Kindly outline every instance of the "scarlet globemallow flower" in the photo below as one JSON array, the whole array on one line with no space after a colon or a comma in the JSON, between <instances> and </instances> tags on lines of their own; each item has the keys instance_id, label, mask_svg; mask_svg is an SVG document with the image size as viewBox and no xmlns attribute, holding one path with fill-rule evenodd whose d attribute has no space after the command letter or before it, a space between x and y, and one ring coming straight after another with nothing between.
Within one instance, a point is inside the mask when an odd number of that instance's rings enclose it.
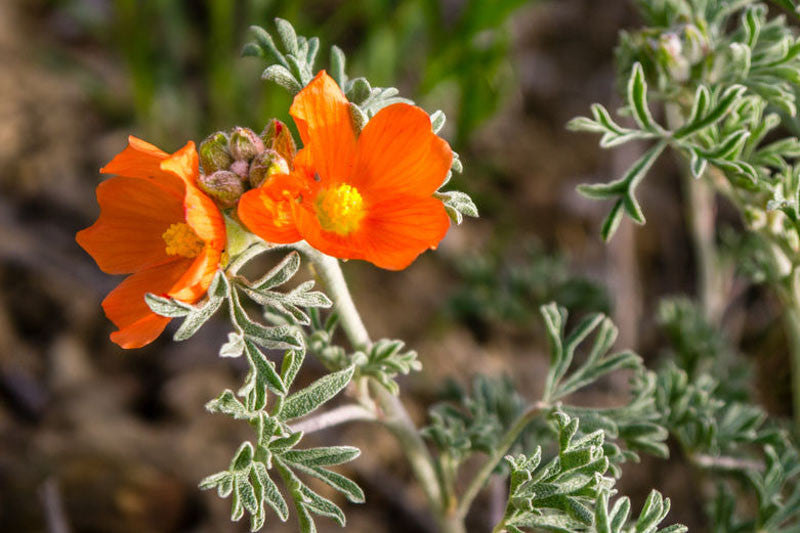
<instances>
[{"instance_id":1,"label":"scarlet globemallow flower","mask_svg":"<svg viewBox=\"0 0 800 533\"><path fill-rule=\"evenodd\" d=\"M290 110L304 145L295 158L291 174L273 176L260 187L250 191L241 198L238 209L239 218L254 233L272 243L291 243L304 239L313 247L329 255L345 259L363 259L383 268L397 270L405 268L421 253L437 246L449 228L449 220L442 202L433 196L444 180L452 162L452 151L447 143L432 132L429 116L419 107L401 103L390 105L379 111L358 135L354 127L347 98L333 79L322 70L295 98Z\"/></svg>"},{"instance_id":2,"label":"scarlet globemallow flower","mask_svg":"<svg viewBox=\"0 0 800 533\"><path fill-rule=\"evenodd\" d=\"M217 270L226 239L224 218L213 201L194 185L199 174L197 153L193 141L171 155L131 135L127 148L101 169L102 173L118 175L101 183L97 188L97 197L101 210L99 218L93 225L77 233L76 240L96 261L101 270L110 274L131 274L105 298L102 304L106 315L120 329L111 334L111 340L124 348L137 348L150 343L163 331L170 319L154 314L143 299L147 292L171 297L187 303L194 303L205 294Z\"/></svg>"}]
</instances>

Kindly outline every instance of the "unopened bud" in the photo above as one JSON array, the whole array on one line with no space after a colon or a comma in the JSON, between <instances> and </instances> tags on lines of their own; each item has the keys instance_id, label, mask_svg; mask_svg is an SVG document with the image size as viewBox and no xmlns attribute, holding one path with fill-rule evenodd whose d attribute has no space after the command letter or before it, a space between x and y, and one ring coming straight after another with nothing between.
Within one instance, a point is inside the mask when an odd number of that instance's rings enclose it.
<instances>
[{"instance_id":1,"label":"unopened bud","mask_svg":"<svg viewBox=\"0 0 800 533\"><path fill-rule=\"evenodd\" d=\"M290 170L287 162L276 150L268 149L256 156L250 166L249 178L251 186L254 188L261 186L264 182L272 176L278 174L288 174Z\"/></svg>"},{"instance_id":2,"label":"unopened bud","mask_svg":"<svg viewBox=\"0 0 800 533\"><path fill-rule=\"evenodd\" d=\"M199 146L199 157L201 166L206 174L211 174L219 170L226 170L233 161L233 158L228 149L228 139L224 132L216 132L207 137Z\"/></svg>"},{"instance_id":3,"label":"unopened bud","mask_svg":"<svg viewBox=\"0 0 800 533\"><path fill-rule=\"evenodd\" d=\"M244 192L244 187L241 178L233 172L225 170L221 170L207 175L201 175L198 181L199 188L218 202L221 207L226 208L231 207L236 204L239 198Z\"/></svg>"},{"instance_id":4,"label":"unopened bud","mask_svg":"<svg viewBox=\"0 0 800 533\"><path fill-rule=\"evenodd\" d=\"M247 179L249 171L249 165L248 161L242 160L238 160L231 163L230 170L238 175L242 179Z\"/></svg>"},{"instance_id":5,"label":"unopened bud","mask_svg":"<svg viewBox=\"0 0 800 533\"><path fill-rule=\"evenodd\" d=\"M261 135L261 138L266 148L276 151L287 163L291 164L296 154L296 145L289 129L284 123L276 119L272 119L265 128Z\"/></svg>"},{"instance_id":6,"label":"unopened bud","mask_svg":"<svg viewBox=\"0 0 800 533\"><path fill-rule=\"evenodd\" d=\"M252 129L240 127L236 127L232 131L230 138L230 150L234 159L238 161L248 161L264 150L264 143Z\"/></svg>"}]
</instances>

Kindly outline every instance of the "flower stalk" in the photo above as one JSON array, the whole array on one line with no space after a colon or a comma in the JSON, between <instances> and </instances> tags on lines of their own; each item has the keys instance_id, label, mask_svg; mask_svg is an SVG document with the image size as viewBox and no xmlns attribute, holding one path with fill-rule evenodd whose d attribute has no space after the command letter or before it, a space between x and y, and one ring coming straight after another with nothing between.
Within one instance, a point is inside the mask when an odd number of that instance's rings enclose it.
<instances>
[{"instance_id":1,"label":"flower stalk","mask_svg":"<svg viewBox=\"0 0 800 533\"><path fill-rule=\"evenodd\" d=\"M381 384L368 377L370 391L376 400L379 411L376 416L391 432L398 441L438 520L443 531L447 533L457 533L463 530L463 525L444 515L442 491L432 457L419 432L407 411L398 398L385 389ZM304 243L299 243L294 247L312 263L316 274L320 279L338 314L341 326L352 346L356 349L365 349L370 345L371 340L353 300L337 259L323 254Z\"/></svg>"}]
</instances>

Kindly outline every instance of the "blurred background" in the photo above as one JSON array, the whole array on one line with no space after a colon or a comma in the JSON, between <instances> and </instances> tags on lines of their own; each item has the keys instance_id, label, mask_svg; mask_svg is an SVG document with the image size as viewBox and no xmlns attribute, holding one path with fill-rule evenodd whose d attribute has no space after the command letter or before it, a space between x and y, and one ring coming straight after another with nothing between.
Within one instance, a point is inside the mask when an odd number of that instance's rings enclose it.
<instances>
[{"instance_id":1,"label":"blurred background","mask_svg":"<svg viewBox=\"0 0 800 533\"><path fill-rule=\"evenodd\" d=\"M639 24L629 1L415 0L3 0L0 4L0 532L198 532L247 531L247 523L229 523L229 503L195 488L201 478L224 467L249 428L204 411L203 403L242 380L243 365L216 357L228 327L223 319L213 321L187 343L175 344L167 334L145 349L125 353L107 339L112 328L98 304L119 281L102 273L74 241L75 232L91 224L98 214L94 191L101 178L97 170L123 147L132 133L170 152L217 129L240 125L260 130L272 116L288 121L289 96L258 78L264 65L255 59L238 57L250 24L269 26L276 15L290 20L301 34L320 36L323 52L336 43L346 51L350 76L365 76L376 86L394 85L429 111L442 108L449 117L443 134L461 154L466 170L452 185L472 194L483 216L452 230L437 253L427 253L405 272L389 273L355 261L344 266L370 331L377 337L401 338L419 352L425 371L403 380L403 397L420 423L447 379L467 384L474 374L509 375L525 397L537 398L548 361L537 306L554 299L578 313L594 309L611 313L622 331L617 346L633 348L655 365L664 341L654 317L661 296L693 292L694 266L682 221L679 183L668 161L655 170L640 194L650 223L634 230L627 220L608 247L597 236L606 207L578 197L574 185L619 174L640 153L637 147L601 153L594 138L568 133L563 125L598 100L616 108L614 50L619 30ZM368 495L366 506L337 500L348 516L348 531L424 531L430 526L393 440L377 427L356 424L314 436L330 443L362 445L367 452L347 468ZM758 355L758 397L775 414L787 414L789 376L777 306L768 293L754 289L741 296L742 304L726 318L746 354ZM673 462L653 459L628 467L622 486L638 508L652 485L673 499L672 519L703 531L702 504L687 483L688 473ZM579 400L589 405L614 405L627 395L627 377L621 374ZM490 499L479 503L470 524L474 531L489 531ZM271 519L265 531L293 531L296 525ZM334 523L320 520L322 531L339 531ZM306 380L322 370L308 364Z\"/></svg>"}]
</instances>

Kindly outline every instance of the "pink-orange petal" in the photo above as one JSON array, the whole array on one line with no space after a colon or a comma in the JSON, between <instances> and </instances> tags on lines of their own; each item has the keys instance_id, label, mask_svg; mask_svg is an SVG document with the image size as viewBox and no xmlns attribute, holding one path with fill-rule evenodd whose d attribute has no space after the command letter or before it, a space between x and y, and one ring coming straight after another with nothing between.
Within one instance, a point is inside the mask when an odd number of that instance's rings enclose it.
<instances>
[{"instance_id":1,"label":"pink-orange petal","mask_svg":"<svg viewBox=\"0 0 800 533\"><path fill-rule=\"evenodd\" d=\"M323 70L302 90L295 96L290 112L299 130L304 146L309 149L314 168L319 174L323 184L344 182L351 173L356 155L356 135L353 127L348 100L334 80Z\"/></svg>"},{"instance_id":2,"label":"pink-orange petal","mask_svg":"<svg viewBox=\"0 0 800 533\"><path fill-rule=\"evenodd\" d=\"M368 214L362 221L359 229L348 235L342 236L322 229L316 216L307 206L296 209L295 219L301 235L310 245L326 254L343 259L363 259L388 270L401 270L410 265L418 255L430 248L435 248L449 230L449 220L442 202L432 197L421 197L406 195L399 195L370 206Z\"/></svg>"},{"instance_id":3,"label":"pink-orange petal","mask_svg":"<svg viewBox=\"0 0 800 533\"><path fill-rule=\"evenodd\" d=\"M202 298L206 293L219 267L221 255L221 251L213 246L207 244L193 262L183 275L170 289L168 295L174 298L189 303L193 303Z\"/></svg>"},{"instance_id":4,"label":"pink-orange petal","mask_svg":"<svg viewBox=\"0 0 800 533\"><path fill-rule=\"evenodd\" d=\"M170 319L153 314L144 300L145 293L166 294L180 280L191 264L192 259L183 259L140 271L129 276L103 300L103 308L107 316L120 330L111 334L111 340L124 348L137 348L152 342L163 330Z\"/></svg>"},{"instance_id":5,"label":"pink-orange petal","mask_svg":"<svg viewBox=\"0 0 800 533\"><path fill-rule=\"evenodd\" d=\"M113 274L128 273L174 260L166 254L162 235L170 225L183 220L183 207L181 201L169 193L170 188L163 185L163 180L177 180L168 176L159 181L120 177L115 177L102 182L97 188L97 198L102 212L98 219L92 226L76 234L76 240L95 260L102 271Z\"/></svg>"},{"instance_id":6,"label":"pink-orange petal","mask_svg":"<svg viewBox=\"0 0 800 533\"><path fill-rule=\"evenodd\" d=\"M161 163L170 155L153 145L133 136L129 136L127 147L100 170L101 173L117 175L132 178L159 180L167 176L165 183L172 188L170 193L178 197L183 197L183 186L171 179L171 174L162 170Z\"/></svg>"},{"instance_id":7,"label":"pink-orange petal","mask_svg":"<svg viewBox=\"0 0 800 533\"><path fill-rule=\"evenodd\" d=\"M225 245L226 238L224 218L219 210L212 200L196 187L196 181L199 174L199 161L194 142L189 141L184 147L163 160L160 165L162 171L179 177L183 182L185 186L184 204L185 210L185 220L202 240L221 250Z\"/></svg>"},{"instance_id":8,"label":"pink-orange petal","mask_svg":"<svg viewBox=\"0 0 800 533\"><path fill-rule=\"evenodd\" d=\"M420 107L399 103L383 108L368 122L358 139L356 164L349 182L365 195L380 198L395 194L407 194L419 196L429 196L441 186L450 168L453 155L448 143L432 132L430 118Z\"/></svg>"},{"instance_id":9,"label":"pink-orange petal","mask_svg":"<svg viewBox=\"0 0 800 533\"><path fill-rule=\"evenodd\" d=\"M296 190L293 185L289 184L284 185L284 176L275 176L264 186L247 192L240 198L237 212L240 219L249 230L266 241L281 244L289 244L301 240L293 218L291 205L293 194ZM283 194L285 190L288 197Z\"/></svg>"}]
</instances>

